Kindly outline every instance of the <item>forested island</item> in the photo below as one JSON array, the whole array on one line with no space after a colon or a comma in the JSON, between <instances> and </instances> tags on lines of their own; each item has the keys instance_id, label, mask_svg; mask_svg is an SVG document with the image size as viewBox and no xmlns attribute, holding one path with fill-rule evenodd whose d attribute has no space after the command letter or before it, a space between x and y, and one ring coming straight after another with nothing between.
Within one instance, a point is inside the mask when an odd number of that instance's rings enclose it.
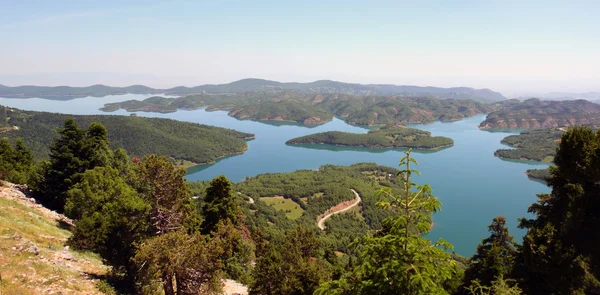
<instances>
[{"instance_id":1,"label":"forested island","mask_svg":"<svg viewBox=\"0 0 600 295\"><path fill-rule=\"evenodd\" d=\"M287 141L286 144L293 145L318 144L326 144L340 146L375 148L412 148L428 150L435 150L453 145L454 141L450 138L438 136L431 136L430 132L420 130L403 126L392 126L394 125L368 131L366 134L353 133L336 131L331 131L313 134L292 139Z\"/></svg>"},{"instance_id":2,"label":"forested island","mask_svg":"<svg viewBox=\"0 0 600 295\"><path fill-rule=\"evenodd\" d=\"M229 129L167 119L123 116L93 115L67 115L43 112L23 111L17 109L0 106L0 131L3 127L6 132L0 133L0 137L6 137L13 141L20 137L32 151L35 158L44 159L48 156L50 143L57 136L56 130L68 117L72 117L81 127L87 127L93 122L102 123L108 131L111 148L123 148L133 155L140 157L151 154L158 154L168 156L174 160L193 162L188 164L211 163L222 157L243 153L247 148L246 140L254 138L254 134L244 133Z\"/></svg>"},{"instance_id":3,"label":"forested island","mask_svg":"<svg viewBox=\"0 0 600 295\"><path fill-rule=\"evenodd\" d=\"M526 130L517 135L510 135L501 140L501 143L515 148L513 149L500 149L495 152L494 155L502 158L518 160L528 160L546 162L552 162L556 153L561 136L565 133L565 129L561 128L546 128L542 129L536 129Z\"/></svg>"},{"instance_id":4,"label":"forested island","mask_svg":"<svg viewBox=\"0 0 600 295\"><path fill-rule=\"evenodd\" d=\"M511 100L495 104L501 108L488 114L484 121L480 123L479 128L483 129L506 128L537 128L560 127L568 127L578 125L595 125L600 124L600 105L584 100L556 101L547 101L533 98L521 102L517 100Z\"/></svg>"},{"instance_id":5,"label":"forested island","mask_svg":"<svg viewBox=\"0 0 600 295\"><path fill-rule=\"evenodd\" d=\"M391 124L414 123L432 123L436 121L453 121L498 109L499 105L485 104L471 100L449 99L441 99L432 97L386 96L359 96L340 94L306 94L293 92L269 93L245 92L247 93L217 94L197 94L174 98L152 97L142 101L133 100L116 103L107 104L100 110L109 112L124 109L128 111L173 112L179 109L195 109L207 107L207 111L224 110L236 118L260 121L272 120L294 122L307 125L316 125L324 123L330 120L335 116L342 118L348 123L354 125L381 126Z\"/></svg>"}]
</instances>

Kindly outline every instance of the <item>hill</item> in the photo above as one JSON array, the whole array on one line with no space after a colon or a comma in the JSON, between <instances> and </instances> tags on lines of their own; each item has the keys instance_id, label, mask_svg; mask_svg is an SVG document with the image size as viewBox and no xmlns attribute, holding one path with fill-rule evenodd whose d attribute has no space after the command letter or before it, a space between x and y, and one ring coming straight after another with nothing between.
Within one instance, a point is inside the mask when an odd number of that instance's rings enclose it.
<instances>
[{"instance_id":1,"label":"hill","mask_svg":"<svg viewBox=\"0 0 600 295\"><path fill-rule=\"evenodd\" d=\"M74 116L43 112L22 111L0 106L0 116L4 115L4 123L8 131L0 134L10 139L23 138L26 145L31 148L36 158L47 158L49 146L56 134L56 128L61 127L66 117L73 117L81 127L86 127L93 122L101 122L108 131L111 148L125 148L132 156L142 156L152 154L166 155L176 160L185 160L197 163L209 163L226 156L242 153L248 148L245 140L253 138L254 135L229 129L167 119L100 115L80 115Z\"/></svg>"},{"instance_id":2,"label":"hill","mask_svg":"<svg viewBox=\"0 0 600 295\"><path fill-rule=\"evenodd\" d=\"M69 226L70 220L63 216L40 206L21 192L15 185L0 182L0 247L0 268L2 280L1 285L2 294L104 294L100 288L109 286L100 279L109 272L109 268L103 264L96 254L71 251L65 244L71 233L64 228Z\"/></svg>"},{"instance_id":3,"label":"hill","mask_svg":"<svg viewBox=\"0 0 600 295\"><path fill-rule=\"evenodd\" d=\"M584 100L560 101L545 101L533 98L519 103L512 102L503 104L499 110L489 113L484 121L480 124L479 128L485 129L492 128L532 128L565 127L579 125L600 124L600 105Z\"/></svg>"},{"instance_id":4,"label":"hill","mask_svg":"<svg viewBox=\"0 0 600 295\"><path fill-rule=\"evenodd\" d=\"M308 125L322 124L330 120L334 115L345 119L347 123L355 125L381 125L407 123L431 123L437 120L446 121L452 121L475 115L492 111L501 108L500 104L485 104L471 100L457 99L448 100L430 97L378 96L360 96L341 94L305 94L293 92L270 93L254 92L246 92L233 94L198 94L175 98L152 97L142 101L133 100L116 103L107 104L101 110L111 112L122 108L128 111L170 112L180 109L197 109L206 106L208 111L215 110L224 110L229 111L229 115L242 119L259 120L275 120L296 122Z\"/></svg>"},{"instance_id":5,"label":"hill","mask_svg":"<svg viewBox=\"0 0 600 295\"><path fill-rule=\"evenodd\" d=\"M499 93L488 89L475 89L467 87L455 87L449 88L383 84L369 84L347 83L328 80L322 80L305 83L292 82L286 83L261 79L250 78L223 84L210 84L191 87L180 86L167 89L156 89L141 85L134 85L126 87L112 87L101 85L95 85L87 87L77 87L59 86L55 87L35 86L24 86L10 87L0 85L0 97L19 97L23 98L36 97L61 100L89 96L100 96L129 93L140 94L148 94L165 93L175 95L202 94L216 94L250 92L292 92L308 94L340 94L368 96L376 95L427 96L444 99L471 99L483 102L493 102L507 99Z\"/></svg>"},{"instance_id":6,"label":"hill","mask_svg":"<svg viewBox=\"0 0 600 295\"><path fill-rule=\"evenodd\" d=\"M336 131L332 131L313 134L292 139L286 142L286 144L296 145L301 144L327 144L339 146L344 146L374 148L411 148L433 150L445 147L452 146L454 143L452 139L438 136L432 137L430 132L404 127L391 126L370 131L366 134L360 134Z\"/></svg>"}]
</instances>

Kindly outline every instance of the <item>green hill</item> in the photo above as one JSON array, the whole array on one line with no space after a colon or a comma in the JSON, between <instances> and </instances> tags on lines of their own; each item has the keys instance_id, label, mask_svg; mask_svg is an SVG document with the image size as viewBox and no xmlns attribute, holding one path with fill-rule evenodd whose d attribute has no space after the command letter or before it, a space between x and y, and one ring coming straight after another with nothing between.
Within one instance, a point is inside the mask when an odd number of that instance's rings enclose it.
<instances>
[{"instance_id":1,"label":"green hill","mask_svg":"<svg viewBox=\"0 0 600 295\"><path fill-rule=\"evenodd\" d=\"M247 148L245 140L253 138L254 135L229 129L167 119L101 115L82 115L72 116L54 113L21 111L0 106L0 114L6 114L5 125L18 127L0 134L13 140L20 137L24 139L26 145L31 148L36 158L44 158L48 156L49 146L56 134L56 129L61 126L67 117L74 117L80 126L86 127L92 122L101 122L108 131L111 148L125 148L131 155L138 156L153 154L165 155L177 160L185 160L197 163L208 163L213 162L219 158L235 154L243 153Z\"/></svg>"}]
</instances>

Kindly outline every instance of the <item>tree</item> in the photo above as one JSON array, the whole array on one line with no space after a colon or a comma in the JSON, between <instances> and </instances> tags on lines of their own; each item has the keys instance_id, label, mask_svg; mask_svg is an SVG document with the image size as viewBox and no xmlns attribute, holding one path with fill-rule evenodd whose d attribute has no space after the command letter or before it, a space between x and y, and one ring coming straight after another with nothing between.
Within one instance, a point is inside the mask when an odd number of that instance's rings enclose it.
<instances>
[{"instance_id":1,"label":"tree","mask_svg":"<svg viewBox=\"0 0 600 295\"><path fill-rule=\"evenodd\" d=\"M97 167L82 174L81 181L68 191L65 212L69 216L75 219L75 227L69 243L78 249L90 250L98 253L107 264L111 265L116 273L125 273L132 281L137 272L131 261L136 251L135 245L149 235L149 217L150 206L119 175L118 170L108 167Z\"/></svg>"},{"instance_id":2,"label":"tree","mask_svg":"<svg viewBox=\"0 0 600 295\"><path fill-rule=\"evenodd\" d=\"M187 172L183 169L178 169L170 162L168 158L163 156L152 155L147 157L136 165L134 175L131 181L133 185L144 199L151 205L150 218L154 235L160 235L172 231L180 230L184 228L191 231L197 230L199 222L195 208L191 202L191 194L184 177Z\"/></svg>"},{"instance_id":3,"label":"tree","mask_svg":"<svg viewBox=\"0 0 600 295\"><path fill-rule=\"evenodd\" d=\"M0 138L0 179L5 179L15 168L15 153L12 147L6 138Z\"/></svg>"},{"instance_id":4,"label":"tree","mask_svg":"<svg viewBox=\"0 0 600 295\"><path fill-rule=\"evenodd\" d=\"M419 172L410 168L411 163L417 164L416 160L411 157L411 150L401 159L400 166L405 168L397 173L403 181L404 186L402 192L396 194L389 188L383 188L378 191L378 195L383 198L377 205L398 213L385 219L383 223L383 229L376 235L372 237L364 237L360 243L364 248L360 255L357 265L352 272L338 280L322 285L315 294L447 294L443 287L444 281L450 279L455 271L455 263L445 250L453 248L450 244L441 239L435 244L421 236L431 230L431 214L440 210L441 204L431 193L431 188L427 185L420 186L411 182L411 175Z\"/></svg>"},{"instance_id":5,"label":"tree","mask_svg":"<svg viewBox=\"0 0 600 295\"><path fill-rule=\"evenodd\" d=\"M231 184L225 176L222 175L215 178L211 181L210 185L206 190L206 196L204 200L205 204L203 211L204 220L202 226L204 233L211 233L220 220L229 220L234 224L238 224L238 210L235 198L231 190Z\"/></svg>"},{"instance_id":6,"label":"tree","mask_svg":"<svg viewBox=\"0 0 600 295\"><path fill-rule=\"evenodd\" d=\"M141 244L134 260L139 267L141 276L143 293L151 293L155 291L160 284L166 295L181 294L220 294L224 275L222 271L222 257L230 255L231 251L230 238L235 229L230 225L219 223L217 232L211 237L196 232L190 235L183 231L172 231L145 241Z\"/></svg>"},{"instance_id":7,"label":"tree","mask_svg":"<svg viewBox=\"0 0 600 295\"><path fill-rule=\"evenodd\" d=\"M515 243L513 237L509 235L509 232L505 225L506 223L505 217L499 216L494 218L492 223L488 228L491 234L489 238L484 239L480 245L478 245L476 254L471 259L470 264L465 273L464 282L465 286L470 286L473 280L477 280L479 285L486 286L491 286L492 282L498 278L508 276L511 272L514 266L516 254Z\"/></svg>"},{"instance_id":8,"label":"tree","mask_svg":"<svg viewBox=\"0 0 600 295\"><path fill-rule=\"evenodd\" d=\"M106 128L100 123L92 122L87 130L85 144L83 148L83 156L86 162L86 167L106 166L110 163L112 156L112 152L109 146L108 134Z\"/></svg>"},{"instance_id":9,"label":"tree","mask_svg":"<svg viewBox=\"0 0 600 295\"><path fill-rule=\"evenodd\" d=\"M251 285L250 294L271 295L279 294L284 295L291 295L312 294L320 284L330 279L331 275L330 267L326 260L322 258L319 252L321 245L321 241L316 237L312 231L302 227L297 227L296 229L286 232L284 239L280 242L273 240L269 242L265 241L259 241L261 245L257 252L262 254L257 260L253 275L255 282Z\"/></svg>"},{"instance_id":10,"label":"tree","mask_svg":"<svg viewBox=\"0 0 600 295\"><path fill-rule=\"evenodd\" d=\"M523 239L522 251L519 256L516 270L523 279L521 285L528 294L596 294L600 288L600 236L598 229L600 225L600 218L596 210L600 205L600 133L595 133L587 127L575 127L563 135L555 158L556 167L551 167L552 176L547 182L552 188L551 193L538 195L539 200L528 209L537 216L533 219L522 219L520 226L529 230Z\"/></svg>"}]
</instances>

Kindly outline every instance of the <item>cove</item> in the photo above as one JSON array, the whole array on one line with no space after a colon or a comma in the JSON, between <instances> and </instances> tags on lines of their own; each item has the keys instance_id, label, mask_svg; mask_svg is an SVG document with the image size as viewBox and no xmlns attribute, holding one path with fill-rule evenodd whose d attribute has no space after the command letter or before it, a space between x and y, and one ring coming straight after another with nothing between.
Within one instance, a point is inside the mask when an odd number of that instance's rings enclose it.
<instances>
[{"instance_id":1,"label":"cove","mask_svg":"<svg viewBox=\"0 0 600 295\"><path fill-rule=\"evenodd\" d=\"M441 237L453 244L456 253L470 257L482 239L488 236L487 227L495 216L505 216L511 233L519 241L525 231L517 229L517 218L527 216L527 207L536 201L536 194L549 192L549 188L543 184L528 179L523 173L528 169L545 167L549 164L531 162L505 161L493 156L495 149L506 148L499 141L517 130L481 131L477 127L486 115L479 115L454 122L438 122L431 124L411 124L411 127L429 131L435 136L444 136L453 138L455 146L437 151L415 151L414 156L420 164L416 167L423 176L415 176L413 181L419 184L430 183L434 194L443 203L441 212L434 215L434 227L428 238L434 241ZM229 128L256 134L256 139L249 141L249 149L243 154L222 159L213 165L203 165L190 168L187 177L189 181L208 180L222 174L236 182L261 173L289 172L301 169L315 169L325 164L346 165L362 162L371 162L397 168L403 150L376 150L325 146L313 147L287 146L284 142L293 138L319 132L340 131L366 133L368 129L349 125L337 118L325 124L313 128L284 124L267 124L258 122L238 120L229 116L223 111L210 112L200 109L166 114L137 112L137 116L168 118ZM14 99L0 98L0 104L27 110L46 111L76 114L102 114L129 115L124 109L113 113L104 113L98 110L105 103L136 99L141 100L152 95L120 95L116 96L82 98L64 102L41 99Z\"/></svg>"}]
</instances>

